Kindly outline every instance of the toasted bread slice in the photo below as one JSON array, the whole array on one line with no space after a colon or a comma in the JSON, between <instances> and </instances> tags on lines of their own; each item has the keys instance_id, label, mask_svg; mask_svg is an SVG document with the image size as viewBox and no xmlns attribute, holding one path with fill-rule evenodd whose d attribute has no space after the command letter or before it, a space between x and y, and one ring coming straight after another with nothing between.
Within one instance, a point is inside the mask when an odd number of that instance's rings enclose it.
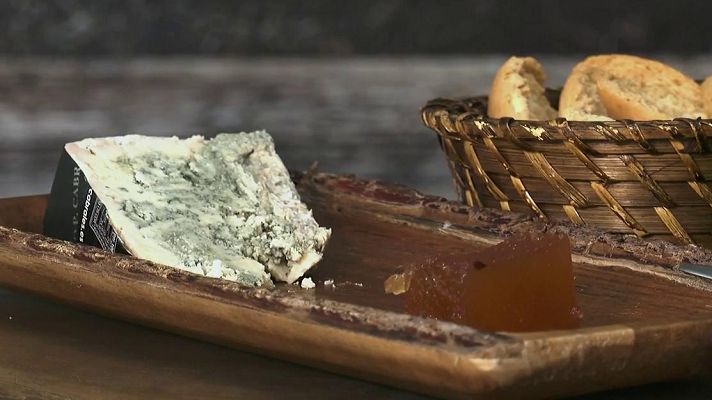
<instances>
[{"instance_id":1,"label":"toasted bread slice","mask_svg":"<svg viewBox=\"0 0 712 400\"><path fill-rule=\"evenodd\" d=\"M605 108L598 94L596 82L604 73L601 66L606 64L612 56L607 55L589 57L575 66L567 79L561 92L559 104L559 116L572 120L587 121L598 121L612 120L608 116Z\"/></svg>"},{"instance_id":2,"label":"toasted bread slice","mask_svg":"<svg viewBox=\"0 0 712 400\"><path fill-rule=\"evenodd\" d=\"M588 58L574 68L562 91L559 108L561 115L568 118L580 113L603 115L618 119L652 120L657 119L670 119L678 117L687 117L694 118L705 115L702 105L702 95L699 85L679 71L662 63L634 56L624 55L605 55Z\"/></svg>"},{"instance_id":3,"label":"toasted bread slice","mask_svg":"<svg viewBox=\"0 0 712 400\"><path fill-rule=\"evenodd\" d=\"M556 118L557 113L544 95L545 91L543 84L546 78L539 62L531 57L510 57L499 69L494 79L488 102L488 113L491 118L510 117L523 120L546 120Z\"/></svg>"},{"instance_id":4,"label":"toasted bread slice","mask_svg":"<svg viewBox=\"0 0 712 400\"><path fill-rule=\"evenodd\" d=\"M565 118L571 121L613 121L613 119L603 115L588 113L582 111L578 111L574 110L568 112Z\"/></svg>"},{"instance_id":5,"label":"toasted bread slice","mask_svg":"<svg viewBox=\"0 0 712 400\"><path fill-rule=\"evenodd\" d=\"M712 76L707 77L701 85L701 90L704 109L707 117L708 118L712 117Z\"/></svg>"},{"instance_id":6,"label":"toasted bread slice","mask_svg":"<svg viewBox=\"0 0 712 400\"><path fill-rule=\"evenodd\" d=\"M681 72L665 64L655 61L633 56L616 56L615 61L605 65L606 76L599 79L597 83L598 93L609 116L619 119L625 118L639 120L671 119L679 117L697 118L705 115L700 86L692 79Z\"/></svg>"}]
</instances>

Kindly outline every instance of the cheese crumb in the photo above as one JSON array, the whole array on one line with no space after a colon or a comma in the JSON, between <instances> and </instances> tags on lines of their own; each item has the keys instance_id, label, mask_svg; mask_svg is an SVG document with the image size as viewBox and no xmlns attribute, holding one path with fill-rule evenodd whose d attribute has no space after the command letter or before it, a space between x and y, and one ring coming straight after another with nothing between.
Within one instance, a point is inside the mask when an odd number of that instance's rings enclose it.
<instances>
[{"instance_id":1,"label":"cheese crumb","mask_svg":"<svg viewBox=\"0 0 712 400\"><path fill-rule=\"evenodd\" d=\"M212 263L211 268L206 274L206 276L216 278L218 278L222 276L221 265L221 260L217 259L214 259Z\"/></svg>"},{"instance_id":2,"label":"cheese crumb","mask_svg":"<svg viewBox=\"0 0 712 400\"><path fill-rule=\"evenodd\" d=\"M316 286L312 279L310 277L306 277L301 280L301 287L305 289L311 289L315 287Z\"/></svg>"},{"instance_id":3,"label":"cheese crumb","mask_svg":"<svg viewBox=\"0 0 712 400\"><path fill-rule=\"evenodd\" d=\"M326 286L334 286L334 281L333 279L329 279L327 280L326 280L322 283Z\"/></svg>"}]
</instances>

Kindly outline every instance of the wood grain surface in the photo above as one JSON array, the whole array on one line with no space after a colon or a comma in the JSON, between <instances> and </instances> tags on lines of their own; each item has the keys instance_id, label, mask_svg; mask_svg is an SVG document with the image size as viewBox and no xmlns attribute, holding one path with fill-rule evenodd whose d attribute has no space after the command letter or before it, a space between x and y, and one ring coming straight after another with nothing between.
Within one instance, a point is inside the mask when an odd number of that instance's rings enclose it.
<instances>
[{"instance_id":1,"label":"wood grain surface","mask_svg":"<svg viewBox=\"0 0 712 400\"><path fill-rule=\"evenodd\" d=\"M411 219L397 216L426 212L424 205L437 203L433 211L456 221L462 217L452 214L459 206L418 195L405 189L335 177L308 178L301 191L320 219L333 226L335 243L314 276L320 284L327 276L338 284L336 289L320 286L314 292L283 286L274 291L244 290L231 283L195 276L156 265L14 231L3 230L0 257L5 268L0 275L3 284L62 300L78 306L168 330L393 385L446 397L467 394L485 398L519 396L536 398L584 392L685 376L704 370L710 359L709 336L712 326L708 301L710 292L628 268L614 267L615 262L597 266L576 262L577 289L587 328L578 331L505 335L493 335L445 323L433 323L385 310L399 310L399 304L383 300L382 278L371 278L391 271L403 260L425 256L436 247L455 249L480 245L496 236L497 228L486 221L487 215L469 214L478 230L489 226L493 234L483 236L455 234L428 224L419 226ZM28 229L20 213L13 213L0 222ZM497 218L501 225L509 217L501 216ZM377 212L391 207L392 214Z\"/></svg>"}]
</instances>

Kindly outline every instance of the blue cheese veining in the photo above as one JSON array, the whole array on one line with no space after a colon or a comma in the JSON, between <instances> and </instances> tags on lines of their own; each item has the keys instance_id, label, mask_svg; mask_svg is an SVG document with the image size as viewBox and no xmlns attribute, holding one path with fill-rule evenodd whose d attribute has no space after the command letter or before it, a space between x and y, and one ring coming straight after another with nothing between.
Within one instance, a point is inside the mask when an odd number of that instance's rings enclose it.
<instances>
[{"instance_id":1,"label":"blue cheese veining","mask_svg":"<svg viewBox=\"0 0 712 400\"><path fill-rule=\"evenodd\" d=\"M294 282L321 258L330 230L319 226L306 206L302 203L285 167L275 152L272 139L265 131L237 134L221 134L209 141L197 135L188 139L150 137L134 135L110 138L90 139L68 144L65 148L85 174L97 195L106 206L110 221L127 249L136 256L204 275L238 281L250 285L258 286L270 282L270 276L279 281Z\"/></svg>"}]
</instances>

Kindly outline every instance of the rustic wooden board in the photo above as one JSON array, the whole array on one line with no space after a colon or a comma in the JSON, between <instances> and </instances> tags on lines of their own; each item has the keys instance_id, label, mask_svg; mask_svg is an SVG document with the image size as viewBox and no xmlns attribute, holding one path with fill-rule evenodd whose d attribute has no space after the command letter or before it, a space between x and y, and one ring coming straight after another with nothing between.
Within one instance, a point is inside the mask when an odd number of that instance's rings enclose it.
<instances>
[{"instance_id":1,"label":"rustic wooden board","mask_svg":"<svg viewBox=\"0 0 712 400\"><path fill-rule=\"evenodd\" d=\"M319 286L310 292L293 286L280 286L275 290L241 288L233 283L196 276L170 268L8 228L0 228L0 284L45 296L104 314L201 339L441 397L494 398L512 396L536 398L574 394L681 377L705 371L712 359L712 291L708 283L674 271L679 261L711 262L711 252L698 248L682 248L669 244L604 234L591 230L576 230L566 225L545 225L526 216L493 212L475 212L459 205L421 195L406 188L320 174L297 177L304 199L314 208L317 219L335 230L325 258L312 275L318 283L333 278L336 288ZM559 230L569 234L573 243L578 299L584 314L583 329L522 334L488 333L448 323L421 319L401 314L400 298L383 294L383 280L399 266L446 249L455 251L498 242L501 236L519 230ZM0 225L37 233L46 199L41 196L0 201Z\"/></svg>"}]
</instances>

